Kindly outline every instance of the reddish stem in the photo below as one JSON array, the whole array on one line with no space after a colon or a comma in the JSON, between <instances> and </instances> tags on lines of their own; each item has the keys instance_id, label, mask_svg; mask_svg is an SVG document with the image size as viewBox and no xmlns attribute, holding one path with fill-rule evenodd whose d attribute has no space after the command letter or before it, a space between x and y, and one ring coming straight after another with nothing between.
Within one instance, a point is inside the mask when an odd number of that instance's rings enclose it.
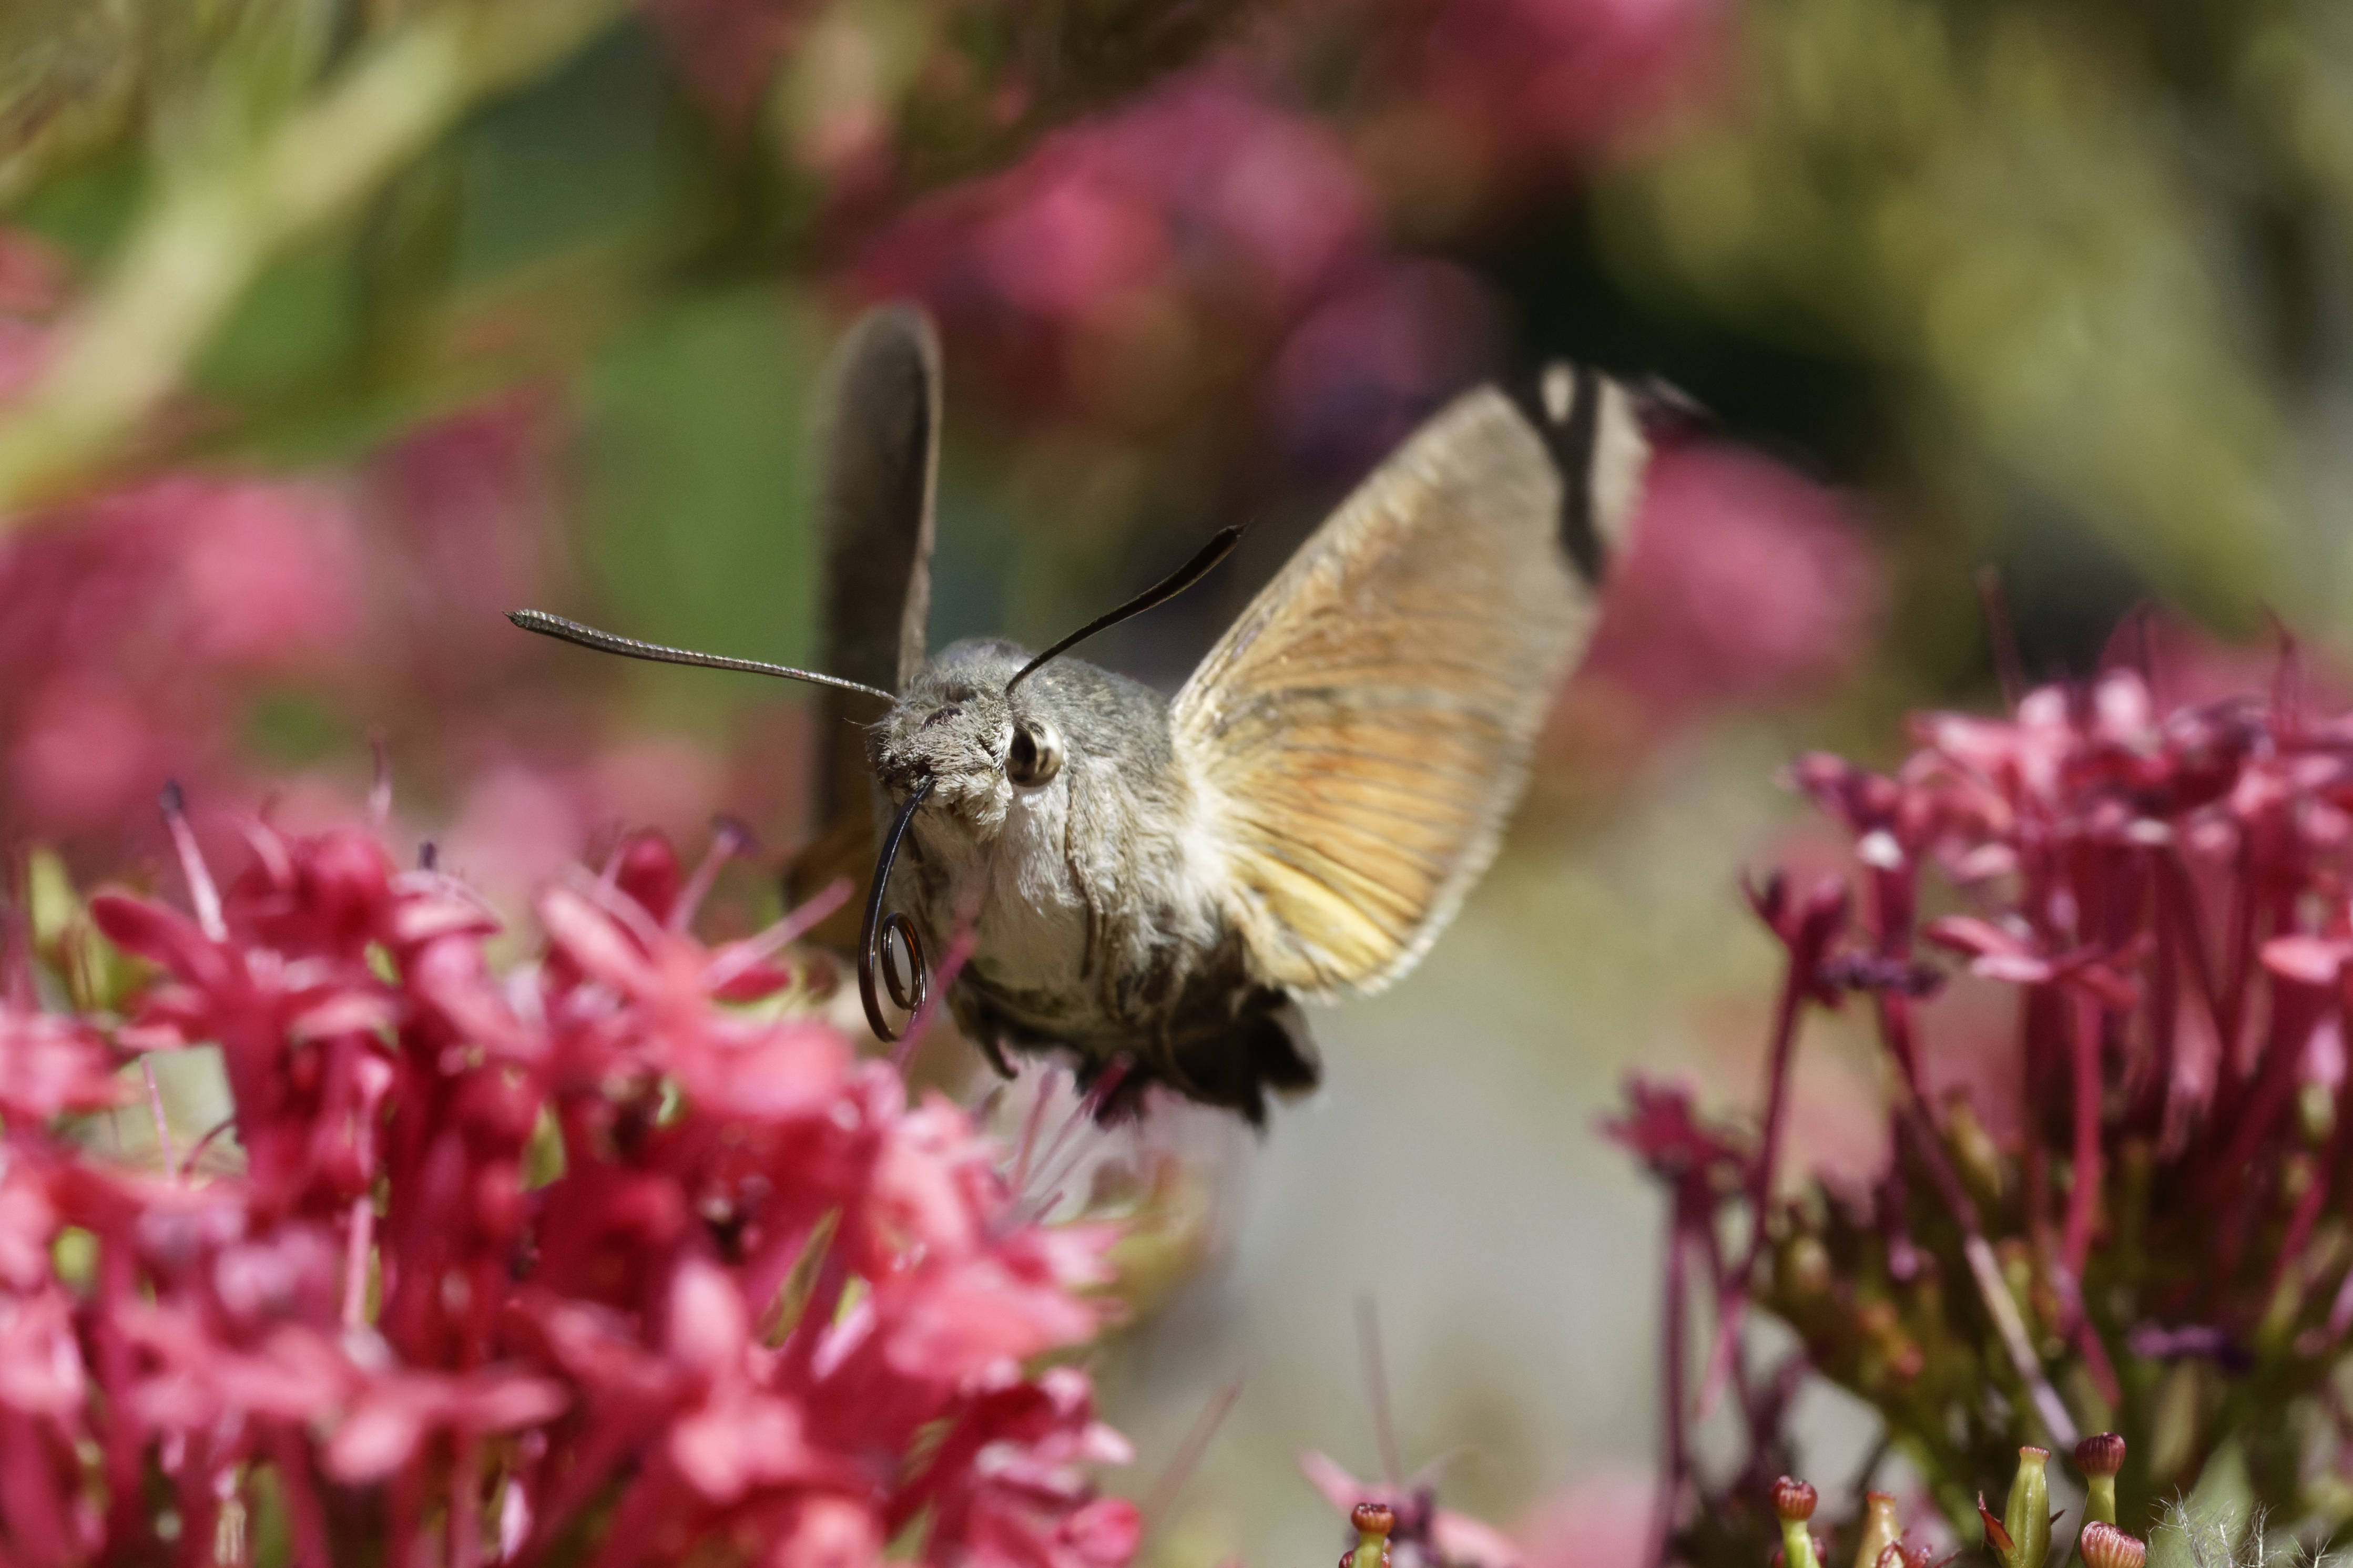
<instances>
[{"instance_id":1,"label":"reddish stem","mask_svg":"<svg viewBox=\"0 0 2353 1568\"><path fill-rule=\"evenodd\" d=\"M2248 1190L2246 1176L2259 1148L2291 1105L2306 1042L2329 1005L2329 994L2308 985L2284 984L2273 987L2272 1018L2258 1075L2230 1128L2230 1136L2206 1173L2207 1184L2218 1201Z\"/></svg>"},{"instance_id":2,"label":"reddish stem","mask_svg":"<svg viewBox=\"0 0 2353 1568\"><path fill-rule=\"evenodd\" d=\"M143 1434L137 1424L131 1394L136 1366L136 1354L115 1323L115 1314L135 1300L137 1290L130 1240L120 1234L101 1237L99 1262L99 1310L92 1333L96 1342L98 1382L108 1411L103 1436L109 1498L107 1536L110 1543L128 1558L134 1558L154 1540L143 1500Z\"/></svg>"},{"instance_id":3,"label":"reddish stem","mask_svg":"<svg viewBox=\"0 0 2353 1568\"><path fill-rule=\"evenodd\" d=\"M1895 1114L1909 1131L1913 1146L1947 1212L1964 1234L1964 1253L1981 1298L2018 1375L2055 1443L2071 1448L2076 1436L2073 1422L2047 1380L1984 1232L1979 1213L1955 1170L1913 1081L1900 1078Z\"/></svg>"},{"instance_id":4,"label":"reddish stem","mask_svg":"<svg viewBox=\"0 0 2353 1568\"><path fill-rule=\"evenodd\" d=\"M168 1180L178 1176L178 1163L157 1078L154 1070L152 1053L141 1055L141 1063L147 1102L154 1130L162 1172Z\"/></svg>"},{"instance_id":5,"label":"reddish stem","mask_svg":"<svg viewBox=\"0 0 2353 1568\"><path fill-rule=\"evenodd\" d=\"M2217 1125L2227 1125L2233 1120L2246 1076L2241 1037L2245 1019L2246 993L2253 970L2257 923L2256 899L2253 882L2258 871L2251 840L2261 826L2253 823L2242 828L2235 875L2232 880L2229 951L2217 1020L2220 1046L2213 1117Z\"/></svg>"},{"instance_id":6,"label":"reddish stem","mask_svg":"<svg viewBox=\"0 0 2353 1568\"><path fill-rule=\"evenodd\" d=\"M571 1445L571 1462L539 1500L526 1541L508 1568L533 1568L554 1544L563 1539L578 1513L593 1501L617 1468L635 1451L642 1429L636 1425L609 1417L592 1425L586 1436ZM659 1430L659 1426L649 1424L642 1431Z\"/></svg>"},{"instance_id":7,"label":"reddish stem","mask_svg":"<svg viewBox=\"0 0 2353 1568\"><path fill-rule=\"evenodd\" d=\"M2103 1164L2100 1134L2102 1084L2100 1052L2101 1009L2094 999L2080 993L2071 998L2071 1041L2073 1068L2073 1145L2071 1191L2062 1251L2063 1262L2071 1281L2081 1281L2087 1260L2103 1184Z\"/></svg>"},{"instance_id":8,"label":"reddish stem","mask_svg":"<svg viewBox=\"0 0 2353 1568\"><path fill-rule=\"evenodd\" d=\"M1767 1065L1767 1096L1760 1150L1752 1163L1749 1183L1750 1237L1736 1274L1737 1289L1746 1290L1766 1242L1767 1210L1785 1121L1790 1068L1798 1025L1811 978L1811 970L1820 954L1792 949L1778 999Z\"/></svg>"},{"instance_id":9,"label":"reddish stem","mask_svg":"<svg viewBox=\"0 0 2353 1568\"><path fill-rule=\"evenodd\" d=\"M455 1456L450 1469L448 1511L448 1568L478 1568L481 1558L482 1527L480 1505L482 1442L478 1434L463 1430L454 1436Z\"/></svg>"},{"instance_id":10,"label":"reddish stem","mask_svg":"<svg viewBox=\"0 0 2353 1568\"><path fill-rule=\"evenodd\" d=\"M356 1328L365 1323L369 1265L373 1248L375 1216L373 1198L365 1193L353 1199L347 1227L341 1316L346 1328Z\"/></svg>"},{"instance_id":11,"label":"reddish stem","mask_svg":"<svg viewBox=\"0 0 2353 1568\"><path fill-rule=\"evenodd\" d=\"M271 1426L268 1441L276 1477L284 1496L290 1540L290 1568L331 1568L332 1559L324 1514L312 1477L308 1447L296 1430L281 1426Z\"/></svg>"},{"instance_id":12,"label":"reddish stem","mask_svg":"<svg viewBox=\"0 0 2353 1568\"><path fill-rule=\"evenodd\" d=\"M1820 961L1819 944L1801 940L1791 944L1778 1000L1767 1058L1767 1104L1760 1149L1750 1163L1748 1177L1749 1236L1738 1265L1719 1287L1716 1326L1695 1407L1703 1418L1712 1409L1737 1360L1737 1342L1746 1294L1767 1241L1768 1207L1786 1115L1788 1082L1798 1026L1813 972Z\"/></svg>"},{"instance_id":13,"label":"reddish stem","mask_svg":"<svg viewBox=\"0 0 2353 1568\"><path fill-rule=\"evenodd\" d=\"M1662 1349L1663 1407L1660 1489L1655 1500L1646 1562L1652 1568L1664 1568L1670 1551L1688 1460L1683 1406L1687 1314L1683 1199L1678 1191L1667 1243L1663 1292L1663 1342Z\"/></svg>"}]
</instances>

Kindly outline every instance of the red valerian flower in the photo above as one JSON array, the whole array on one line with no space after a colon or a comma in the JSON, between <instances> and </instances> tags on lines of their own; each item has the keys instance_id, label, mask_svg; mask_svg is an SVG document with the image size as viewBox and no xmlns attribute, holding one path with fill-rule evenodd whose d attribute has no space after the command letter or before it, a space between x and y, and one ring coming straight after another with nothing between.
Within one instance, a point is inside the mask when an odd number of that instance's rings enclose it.
<instances>
[{"instance_id":1,"label":"red valerian flower","mask_svg":"<svg viewBox=\"0 0 2353 1568\"><path fill-rule=\"evenodd\" d=\"M2289 1517L2316 1505L2310 1489L2353 1459L2327 1391L2353 1327L2353 1282L2336 1241L2353 1215L2353 1083L2344 1045L2353 994L2353 716L2319 710L2291 648L2267 694L2226 695L2166 711L2146 658L2019 696L2006 716L1920 715L1913 754L1886 773L1822 755L1799 759L1791 777L1852 839L1850 873L1800 902L1776 879L1751 895L1787 962L1767 1068L1765 1134L1754 1154L1709 1134L1690 1105L1637 1079L1631 1113L1613 1130L1667 1186L1671 1197L1662 1501L1650 1554L1713 1562L1768 1552L1775 1523L1755 1501L1788 1460L1787 1390L1809 1373L1831 1379L1928 1439L1916 1457L1956 1534L1978 1528L1963 1503L2019 1451L2073 1446L2084 1426L2157 1419L2143 1398L2191 1363L2221 1384L2175 1466L2186 1477L2217 1447L2312 1418L2328 1436L2307 1464L2265 1474L2256 1501ZM1861 1192L1820 1182L1791 1202L1775 1196L1776 1125L1801 1017L1852 988L1866 995L1884 1062L1884 1169ZM1990 985L2014 992L2013 1027L1979 1046L2021 1113L1997 1134L1964 1099L1934 1093L1921 1060L1922 1025L1944 1001L1924 944L1959 957L1980 1002ZM1704 1474L1689 1446L1687 1415L1728 1389L1740 1403L1748 1451L1732 1473ZM1749 1367L1737 1326L1752 1300L1794 1329L1804 1352L1768 1376ZM1715 1312L1715 1350L1696 1384L1681 1366L1692 1255ZM2143 1467L2114 1476L2116 1518L2143 1517L2162 1484Z\"/></svg>"},{"instance_id":2,"label":"red valerian flower","mask_svg":"<svg viewBox=\"0 0 2353 1568\"><path fill-rule=\"evenodd\" d=\"M340 1560L361 1544L389 1560L679 1563L720 1552L808 1568L866 1568L915 1528L923 1562L1025 1568L1123 1568L1140 1533L1132 1506L1095 1495L1093 1467L1127 1458L1077 1369L1027 1370L1099 1331L1111 1228L1026 1218L999 1150L944 1100L911 1106L900 1078L795 1008L807 980L786 944L822 908L715 949L688 934L698 887L657 837L626 842L605 874L548 890L539 903L550 946L536 963L500 974L488 955L498 924L461 884L432 871L398 872L379 843L357 831L295 838L250 827L251 864L217 889L185 834L193 914L121 893L93 900L93 923L152 969L123 1022L0 1008L0 1539L32 1563L158 1554L164 1538L269 1530L304 1563ZM159 1128L157 1168L130 1168L69 1120L119 1106L116 1065L129 1052L216 1047L233 1110L200 1165Z\"/></svg>"},{"instance_id":3,"label":"red valerian flower","mask_svg":"<svg viewBox=\"0 0 2353 1568\"><path fill-rule=\"evenodd\" d=\"M1683 1086L1664 1083L1638 1076L1628 1082L1629 1113L1604 1123L1607 1135L1633 1152L1658 1177L1678 1185L1694 1184L1704 1190L1742 1172L1749 1160L1746 1150L1725 1134L1704 1125L1697 1117L1690 1091Z\"/></svg>"},{"instance_id":4,"label":"red valerian flower","mask_svg":"<svg viewBox=\"0 0 2353 1568\"><path fill-rule=\"evenodd\" d=\"M0 1117L41 1125L62 1114L103 1110L119 1102L122 1090L114 1077L115 1057L97 1029L79 1020L0 1005Z\"/></svg>"},{"instance_id":5,"label":"red valerian flower","mask_svg":"<svg viewBox=\"0 0 2353 1568\"><path fill-rule=\"evenodd\" d=\"M1386 1509L1390 1516L1393 1568L1523 1568L1527 1555L1508 1533L1472 1516L1435 1507L1435 1487L1421 1481L1395 1487L1361 1481L1321 1452L1303 1452L1298 1461L1302 1472L1332 1508L1356 1521L1366 1504Z\"/></svg>"}]
</instances>

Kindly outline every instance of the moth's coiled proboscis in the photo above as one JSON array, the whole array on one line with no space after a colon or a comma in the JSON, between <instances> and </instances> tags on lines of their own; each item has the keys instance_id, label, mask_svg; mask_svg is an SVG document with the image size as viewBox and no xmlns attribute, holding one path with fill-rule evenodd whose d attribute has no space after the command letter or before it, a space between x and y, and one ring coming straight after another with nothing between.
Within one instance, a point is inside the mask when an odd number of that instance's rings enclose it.
<instances>
[{"instance_id":1,"label":"moth's coiled proboscis","mask_svg":"<svg viewBox=\"0 0 2353 1568\"><path fill-rule=\"evenodd\" d=\"M934 780L927 775L918 779L893 820L880 852L864 913L859 947L860 994L870 1026L882 1042L897 1043L903 1036L886 1020L878 993L878 978L895 1005L911 1017L921 1010L928 998L929 969L920 933L903 910L884 910L892 872L914 814L931 792ZM889 949L894 936L905 953L907 973L904 984Z\"/></svg>"}]
</instances>

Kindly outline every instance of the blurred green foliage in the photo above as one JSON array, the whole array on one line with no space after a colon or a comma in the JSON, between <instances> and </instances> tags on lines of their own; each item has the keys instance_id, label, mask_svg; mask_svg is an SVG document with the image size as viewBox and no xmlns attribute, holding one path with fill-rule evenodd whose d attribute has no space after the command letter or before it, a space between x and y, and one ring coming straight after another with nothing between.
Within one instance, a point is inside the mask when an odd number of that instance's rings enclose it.
<instances>
[{"instance_id":1,"label":"blurred green foliage","mask_svg":"<svg viewBox=\"0 0 2353 1568\"><path fill-rule=\"evenodd\" d=\"M2090 534L2148 591L2237 636L2253 628L2260 604L2341 639L2348 580L2333 405L2344 382L2342 238L2348 211L2353 35L2341 6L2292 4L1947 4L1940 0L1757 0L1743 7L1723 98L1627 177L1604 187L1605 237L1617 273L1647 297L1798 353L1839 355L1867 369L1886 435L1860 474L1902 497L1904 510L1979 555L2021 557L2019 575L2079 573Z\"/></svg>"},{"instance_id":2,"label":"blurred green foliage","mask_svg":"<svg viewBox=\"0 0 2353 1568\"><path fill-rule=\"evenodd\" d=\"M514 377L587 370L600 404L667 361L653 337L711 331L700 293L811 279L906 195L1014 158L1045 127L1136 89L1222 38L1326 116L1377 175L1394 230L1470 265L1530 333L1521 353L1593 346L1666 372L1730 418L1842 480L1872 487L1909 566L1906 628L1938 628L1906 656L1939 684L1975 668L1964 616L1944 612L1971 561L2000 561L2020 590L2027 638L2074 660L2127 600L2147 591L2236 636L2254 630L2260 605L2333 637L2348 578L2331 441L2346 295L2336 258L2353 184L2353 25L2328 5L1750 1L1729 11L1718 56L1674 107L1612 143L1589 184L1573 165L1449 166L1417 184L1384 169L1377 133L1409 88L1396 51L1448 20L1440 3L1261 14L1244 35L1219 8L1129 5L939 10L908 0L775 8L791 39L746 109L713 115L650 23L571 0L501 6L260 0L194 5L25 2L0 23L0 195L17 219L65 242L101 284L167 195L339 89L404 34L451 16L532 13L540 56L467 86L448 127L385 157L343 206L269 247L179 376L211 409L199 429L161 447L121 425L90 455L100 475L185 450L311 463L353 456L419 418ZM861 91L891 121L888 182L810 163L819 121ZM599 582L637 581L613 551L668 549L642 510L597 549ZM1124 487L1126 510L1159 511L1190 453ZM719 520L776 497L773 469L733 498L680 496ZM796 622L709 601L714 636ZM649 495L589 500L591 517L650 505ZM739 561L732 524L714 521L714 562ZM714 405L745 388L723 372L702 384ZM765 384L778 394L805 379L805 355Z\"/></svg>"}]
</instances>

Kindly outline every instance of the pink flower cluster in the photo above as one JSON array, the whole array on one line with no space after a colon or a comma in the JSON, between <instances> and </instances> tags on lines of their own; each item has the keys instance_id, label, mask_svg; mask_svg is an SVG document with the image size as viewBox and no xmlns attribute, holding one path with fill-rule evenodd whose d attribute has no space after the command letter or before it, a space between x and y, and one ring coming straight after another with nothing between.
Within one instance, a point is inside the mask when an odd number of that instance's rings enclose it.
<instances>
[{"instance_id":1,"label":"pink flower cluster","mask_svg":"<svg viewBox=\"0 0 2353 1568\"><path fill-rule=\"evenodd\" d=\"M1915 721L1916 752L1887 773L1820 754L1800 760L1794 778L1852 837L1853 870L1801 890L1777 878L1752 894L1788 961L1767 1062L1761 1137L1706 1126L1681 1090L1639 1083L1618 1134L1673 1194L1667 1299L1671 1324L1683 1321L1695 1271L1714 1295L1717 1344L1702 1374L1687 1376L1675 1335L1668 1338L1666 1480L1653 1553L1723 1562L1732 1538L1770 1539L1753 1500L1788 1449L1781 1406L1805 1371L1833 1378L1924 1438L1915 1458L1946 1503L2026 1442L2071 1447L2081 1430L2138 1430L2118 1491L2136 1509L2195 1478L2205 1456L2240 1434L2270 1441L2299 1402L2315 1400L2310 1456L2259 1476L2260 1502L2292 1516L2353 1465L2353 1446L2327 1382L2353 1331L2353 1269L2336 1237L2353 1216L2353 1082L2344 1046L2353 975L2353 716L2318 710L2291 648L2271 689L2165 710L2145 659L2022 695L2006 718L1930 713ZM1775 1197L1791 1056L1807 1011L1867 998L1890 1081L1883 1170L1864 1184L1826 1181L1794 1204ZM1998 986L2010 1005L1974 1010L1971 1045L2009 1102L1989 1117L1976 1089L1937 1083L1928 1044L1947 1007ZM1751 1442L1741 1473L1722 1482L1699 1476L1689 1446L1689 1418L1728 1389L1739 1403ZM1769 1374L1746 1367L1736 1328L1752 1299L1796 1329L1804 1354ZM2185 1412L2157 1397L2191 1373L2252 1391ZM1926 957L1932 950L1958 957L1966 980Z\"/></svg>"},{"instance_id":2,"label":"pink flower cluster","mask_svg":"<svg viewBox=\"0 0 2353 1568\"><path fill-rule=\"evenodd\" d=\"M479 1563L754 1561L789 1568L859 1568L885 1551L987 1568L1120 1568L1138 1543L1134 1509L1094 1495L1089 1467L1127 1458L1124 1440L1095 1419L1086 1374L1036 1360L1090 1340L1104 1319L1106 1228L1025 1218L991 1142L938 1098L911 1107L898 1075L786 1005L806 978L783 954L795 925L711 948L685 929L702 886L654 837L629 840L603 878L554 887L539 900L544 957L501 976L486 951L496 923L467 889L433 870L397 872L375 839L353 830L299 840L253 826L249 868L216 895L190 850L195 914L116 893L91 901L94 925L153 972L121 1026L34 1009L20 953L0 1032L0 1552L27 1566L111 1560L241 1561L245 1538L285 1541L292 1562ZM216 1045L236 1110L199 1147L142 1171L100 1153L74 1118L115 1106L128 1056Z\"/></svg>"},{"instance_id":3,"label":"pink flower cluster","mask_svg":"<svg viewBox=\"0 0 2353 1568\"><path fill-rule=\"evenodd\" d=\"M1608 693L1631 705L1648 732L1666 732L1725 704L1779 700L1819 689L1849 673L1870 646L1884 599L1883 571L1854 511L1838 493L1754 452L1718 441L1666 443L1650 465L1635 542L1612 580L1607 609L1578 677L1588 697Z\"/></svg>"},{"instance_id":4,"label":"pink flower cluster","mask_svg":"<svg viewBox=\"0 0 2353 1568\"><path fill-rule=\"evenodd\" d=\"M1398 87L1419 116L1448 125L1453 138L1474 144L1496 174L1567 157L1583 159L1672 107L1710 75L1730 8L1720 0L1449 0L1429 7L1425 29L1398 55Z\"/></svg>"},{"instance_id":5,"label":"pink flower cluster","mask_svg":"<svg viewBox=\"0 0 2353 1568\"><path fill-rule=\"evenodd\" d=\"M5 784L7 826L17 833L68 839L119 827L129 813L145 811L158 778L174 774L211 780L233 768L232 746L247 687L332 664L359 626L359 545L347 510L333 491L313 484L170 476L75 507L76 515L0 544L0 663L11 675L0 695L0 779Z\"/></svg>"},{"instance_id":6,"label":"pink flower cluster","mask_svg":"<svg viewBox=\"0 0 2353 1568\"><path fill-rule=\"evenodd\" d=\"M866 248L855 272L861 290L924 299L997 374L1040 395L1121 411L1164 402L1145 395L1141 378L1169 375L1220 338L1231 348L1276 337L1370 255L1375 220L1370 194L1332 132L1267 100L1236 72L1213 66L1175 79L1132 104L1050 135L1021 163L1000 174L959 185L918 205Z\"/></svg>"}]
</instances>

